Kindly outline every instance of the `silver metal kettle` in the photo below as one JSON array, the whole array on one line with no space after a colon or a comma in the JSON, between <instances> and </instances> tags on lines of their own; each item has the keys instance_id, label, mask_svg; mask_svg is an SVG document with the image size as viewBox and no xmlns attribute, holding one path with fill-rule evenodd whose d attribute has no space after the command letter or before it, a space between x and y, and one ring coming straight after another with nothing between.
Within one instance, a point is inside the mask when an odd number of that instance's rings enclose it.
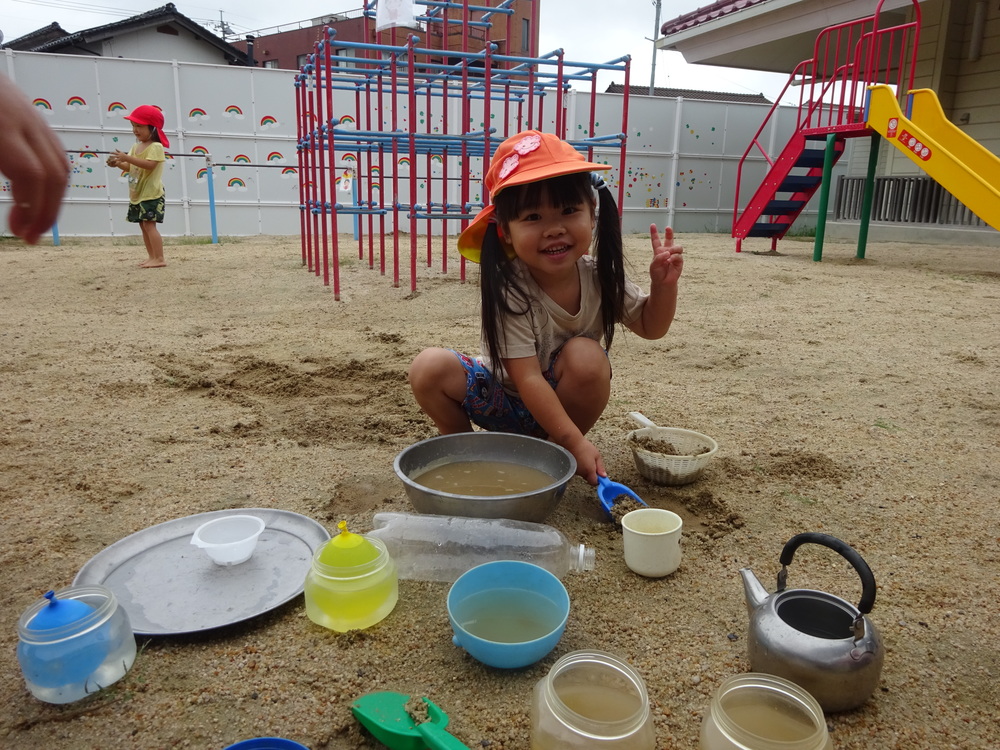
<instances>
[{"instance_id":1,"label":"silver metal kettle","mask_svg":"<svg viewBox=\"0 0 1000 750\"><path fill-rule=\"evenodd\" d=\"M870 697L878 683L884 658L884 648L878 631L867 617L874 604L876 585L871 569L854 549L837 538L822 533L804 533L795 536L786 543L779 559L782 567L777 577L777 591L770 596L749 568L740 569L750 620L748 638L748 655L752 670L784 677L806 689L828 713L856 708ZM840 598L824 592L802 589L786 589L787 569L797 548L807 542L829 547L845 558L860 576L863 588L861 600L857 607Z\"/></svg>"}]
</instances>

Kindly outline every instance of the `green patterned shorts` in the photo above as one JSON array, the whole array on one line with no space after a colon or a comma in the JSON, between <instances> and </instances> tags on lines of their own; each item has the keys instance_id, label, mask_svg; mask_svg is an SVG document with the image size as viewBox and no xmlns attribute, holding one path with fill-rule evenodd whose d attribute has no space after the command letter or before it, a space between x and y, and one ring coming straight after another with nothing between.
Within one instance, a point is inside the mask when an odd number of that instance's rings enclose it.
<instances>
[{"instance_id":1,"label":"green patterned shorts","mask_svg":"<svg viewBox=\"0 0 1000 750\"><path fill-rule=\"evenodd\" d=\"M165 207L165 196L161 196L160 198L144 201L137 204L130 204L128 210L127 217L127 221L133 223L139 223L147 221L154 221L157 223L162 223L164 219Z\"/></svg>"}]
</instances>

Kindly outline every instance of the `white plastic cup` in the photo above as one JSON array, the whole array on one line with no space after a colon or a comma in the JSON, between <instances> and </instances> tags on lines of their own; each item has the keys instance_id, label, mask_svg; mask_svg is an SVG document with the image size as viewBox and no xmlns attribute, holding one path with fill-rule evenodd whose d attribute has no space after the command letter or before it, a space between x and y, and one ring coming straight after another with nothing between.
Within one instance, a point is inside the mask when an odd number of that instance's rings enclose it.
<instances>
[{"instance_id":1,"label":"white plastic cup","mask_svg":"<svg viewBox=\"0 0 1000 750\"><path fill-rule=\"evenodd\" d=\"M666 509L654 508L640 508L625 514L622 519L624 556L626 564L633 572L646 577L664 577L676 571L680 564L682 555L680 545L683 523L680 516Z\"/></svg>"},{"instance_id":2,"label":"white plastic cup","mask_svg":"<svg viewBox=\"0 0 1000 750\"><path fill-rule=\"evenodd\" d=\"M248 515L231 515L210 520L197 528L192 537L191 544L203 549L216 564L224 566L233 566L244 562L252 556L259 537L265 527L265 522L259 517Z\"/></svg>"}]
</instances>

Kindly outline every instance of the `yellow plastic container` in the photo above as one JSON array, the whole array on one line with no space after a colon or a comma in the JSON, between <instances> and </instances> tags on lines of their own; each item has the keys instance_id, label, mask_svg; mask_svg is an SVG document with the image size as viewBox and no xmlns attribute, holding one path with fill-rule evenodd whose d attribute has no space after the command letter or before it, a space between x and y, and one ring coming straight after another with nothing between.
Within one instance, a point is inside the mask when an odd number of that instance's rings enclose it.
<instances>
[{"instance_id":1,"label":"yellow plastic container","mask_svg":"<svg viewBox=\"0 0 1000 750\"><path fill-rule=\"evenodd\" d=\"M382 541L348 532L345 520L338 524L339 532L314 554L311 569L305 580L304 593L307 616L315 623L338 632L365 629L384 619L393 609L398 599L398 578L396 568Z\"/></svg>"}]
</instances>

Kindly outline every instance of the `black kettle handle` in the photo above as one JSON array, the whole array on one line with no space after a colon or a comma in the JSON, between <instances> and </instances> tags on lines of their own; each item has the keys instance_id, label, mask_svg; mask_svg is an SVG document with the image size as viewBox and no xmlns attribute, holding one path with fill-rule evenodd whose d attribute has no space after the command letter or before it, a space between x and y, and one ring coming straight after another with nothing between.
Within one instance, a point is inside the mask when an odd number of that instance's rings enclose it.
<instances>
[{"instance_id":1,"label":"black kettle handle","mask_svg":"<svg viewBox=\"0 0 1000 750\"><path fill-rule=\"evenodd\" d=\"M784 590L786 572L785 567L791 563L794 553L802 544L809 543L819 544L835 551L847 560L859 575L862 583L862 596L857 609L863 614L870 613L874 604L876 593L876 585L874 576L869 566L856 550L841 540L826 534L814 532L806 532L794 536L784 545L779 560L782 566L778 584L779 590Z\"/></svg>"}]
</instances>

